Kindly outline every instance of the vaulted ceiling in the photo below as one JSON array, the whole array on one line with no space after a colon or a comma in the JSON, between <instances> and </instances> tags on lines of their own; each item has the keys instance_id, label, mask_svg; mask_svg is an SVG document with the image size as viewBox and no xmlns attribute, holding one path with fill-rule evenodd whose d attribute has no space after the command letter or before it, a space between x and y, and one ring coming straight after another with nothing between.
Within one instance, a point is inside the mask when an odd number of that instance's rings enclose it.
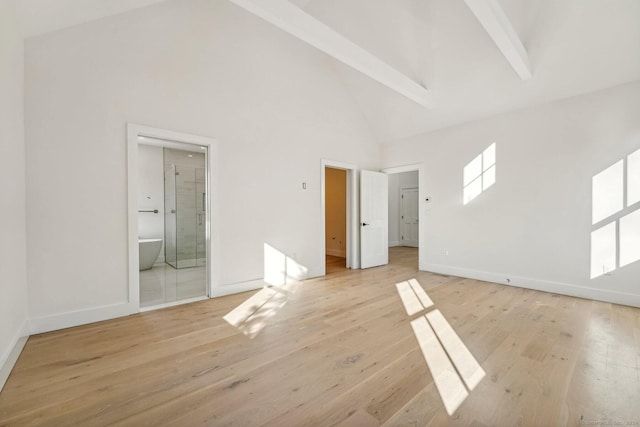
<instances>
[{"instance_id":1,"label":"vaulted ceiling","mask_svg":"<svg viewBox=\"0 0 640 427\"><path fill-rule=\"evenodd\" d=\"M508 111L545 103L640 79L640 0L500 0L501 5L528 53L533 78L523 81L516 73L463 0L305 0L298 2L306 11L408 76L425 85L433 95L434 109L427 109L344 66L336 65L376 135L385 142Z\"/></svg>"},{"instance_id":2,"label":"vaulted ceiling","mask_svg":"<svg viewBox=\"0 0 640 427\"><path fill-rule=\"evenodd\" d=\"M18 0L19 13L22 17L25 37L31 37L95 20L164 1L165 0Z\"/></svg>"},{"instance_id":3,"label":"vaulted ceiling","mask_svg":"<svg viewBox=\"0 0 640 427\"><path fill-rule=\"evenodd\" d=\"M465 0L291 0L291 3L413 81L427 88L432 102L431 108L425 107L337 59L331 62L335 72L342 80L381 143L389 143L410 136L508 111L546 103L640 79L640 0L497 0L516 36L526 49L532 77L524 81L516 72ZM20 0L28 37L152 4L162 0ZM270 0L251 0L260 3ZM249 19L263 19L251 15Z\"/></svg>"}]
</instances>

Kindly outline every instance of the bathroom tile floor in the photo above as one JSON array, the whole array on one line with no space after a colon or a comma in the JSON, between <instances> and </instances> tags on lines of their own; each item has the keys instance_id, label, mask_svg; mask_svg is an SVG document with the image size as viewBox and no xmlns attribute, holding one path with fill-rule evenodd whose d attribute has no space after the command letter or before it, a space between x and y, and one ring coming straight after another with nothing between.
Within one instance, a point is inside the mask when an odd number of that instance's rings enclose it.
<instances>
[{"instance_id":1,"label":"bathroom tile floor","mask_svg":"<svg viewBox=\"0 0 640 427\"><path fill-rule=\"evenodd\" d=\"M175 269L167 264L160 265L156 265L151 269L140 272L140 295L141 307L147 307L177 301L193 298L206 295L206 266L179 269Z\"/></svg>"}]
</instances>

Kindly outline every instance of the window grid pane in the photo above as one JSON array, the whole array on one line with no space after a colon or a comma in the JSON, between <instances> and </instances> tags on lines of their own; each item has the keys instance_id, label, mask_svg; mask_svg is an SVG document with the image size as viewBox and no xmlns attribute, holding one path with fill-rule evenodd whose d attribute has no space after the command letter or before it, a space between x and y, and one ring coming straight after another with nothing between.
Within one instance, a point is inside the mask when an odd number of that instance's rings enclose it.
<instances>
[{"instance_id":1,"label":"window grid pane","mask_svg":"<svg viewBox=\"0 0 640 427\"><path fill-rule=\"evenodd\" d=\"M468 203L479 195L482 191L482 182L481 177L479 177L464 188L463 201L464 205Z\"/></svg>"},{"instance_id":2,"label":"window grid pane","mask_svg":"<svg viewBox=\"0 0 640 427\"><path fill-rule=\"evenodd\" d=\"M482 155L483 161L483 171L487 171L491 166L495 165L496 161L496 145L497 144L493 143L486 149L485 149Z\"/></svg>"},{"instance_id":3,"label":"window grid pane","mask_svg":"<svg viewBox=\"0 0 640 427\"><path fill-rule=\"evenodd\" d=\"M620 267L630 264L636 261L640 260L640 210L636 210L620 219Z\"/></svg>"},{"instance_id":4,"label":"window grid pane","mask_svg":"<svg viewBox=\"0 0 640 427\"><path fill-rule=\"evenodd\" d=\"M482 172L482 159L481 155L479 155L466 165L463 171L463 186L467 186L474 180L480 176Z\"/></svg>"},{"instance_id":5,"label":"window grid pane","mask_svg":"<svg viewBox=\"0 0 640 427\"><path fill-rule=\"evenodd\" d=\"M627 157L627 206L630 206L640 201L640 150L638 150Z\"/></svg>"},{"instance_id":6,"label":"window grid pane","mask_svg":"<svg viewBox=\"0 0 640 427\"><path fill-rule=\"evenodd\" d=\"M616 267L616 222L612 222L596 230L591 233L591 279L595 278L614 270Z\"/></svg>"},{"instance_id":7,"label":"window grid pane","mask_svg":"<svg viewBox=\"0 0 640 427\"><path fill-rule=\"evenodd\" d=\"M496 179L496 167L495 165L483 173L483 191L487 189L493 185L495 183Z\"/></svg>"},{"instance_id":8,"label":"window grid pane","mask_svg":"<svg viewBox=\"0 0 640 427\"><path fill-rule=\"evenodd\" d=\"M623 162L622 160L594 176L592 180L592 223L595 224L605 219L623 209Z\"/></svg>"}]
</instances>

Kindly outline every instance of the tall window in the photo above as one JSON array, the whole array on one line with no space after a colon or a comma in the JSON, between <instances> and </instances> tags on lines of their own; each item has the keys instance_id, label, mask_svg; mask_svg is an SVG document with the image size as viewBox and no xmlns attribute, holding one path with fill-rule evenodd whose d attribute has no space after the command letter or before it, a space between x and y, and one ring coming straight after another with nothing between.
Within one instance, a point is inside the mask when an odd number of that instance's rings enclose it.
<instances>
[{"instance_id":1,"label":"tall window","mask_svg":"<svg viewBox=\"0 0 640 427\"><path fill-rule=\"evenodd\" d=\"M493 143L480 154L465 166L463 172L463 202L465 205L468 203L494 184L496 180L496 143Z\"/></svg>"},{"instance_id":2,"label":"tall window","mask_svg":"<svg viewBox=\"0 0 640 427\"><path fill-rule=\"evenodd\" d=\"M593 228L591 234L591 279L595 278L636 261L640 259L640 149L592 177L592 222Z\"/></svg>"}]
</instances>

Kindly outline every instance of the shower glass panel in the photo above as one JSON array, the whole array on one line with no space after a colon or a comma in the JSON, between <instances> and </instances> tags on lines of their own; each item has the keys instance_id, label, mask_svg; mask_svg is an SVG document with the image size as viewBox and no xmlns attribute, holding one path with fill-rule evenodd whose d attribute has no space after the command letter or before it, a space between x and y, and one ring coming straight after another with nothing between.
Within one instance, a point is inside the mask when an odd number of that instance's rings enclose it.
<instances>
[{"instance_id":1,"label":"shower glass panel","mask_svg":"<svg viewBox=\"0 0 640 427\"><path fill-rule=\"evenodd\" d=\"M165 235L165 262L177 269L177 226L176 203L176 182L175 177L176 173L176 169L175 165L171 165L165 168L165 182L164 186L165 192Z\"/></svg>"},{"instance_id":2,"label":"shower glass panel","mask_svg":"<svg viewBox=\"0 0 640 427\"><path fill-rule=\"evenodd\" d=\"M196 263L198 266L202 266L206 265L206 196L205 173L205 168L195 168L196 188L196 213L197 217L196 230Z\"/></svg>"},{"instance_id":3,"label":"shower glass panel","mask_svg":"<svg viewBox=\"0 0 640 427\"><path fill-rule=\"evenodd\" d=\"M167 263L177 269L206 265L206 195L205 168L179 165L171 165L165 168L165 225L166 251L165 258Z\"/></svg>"}]
</instances>

